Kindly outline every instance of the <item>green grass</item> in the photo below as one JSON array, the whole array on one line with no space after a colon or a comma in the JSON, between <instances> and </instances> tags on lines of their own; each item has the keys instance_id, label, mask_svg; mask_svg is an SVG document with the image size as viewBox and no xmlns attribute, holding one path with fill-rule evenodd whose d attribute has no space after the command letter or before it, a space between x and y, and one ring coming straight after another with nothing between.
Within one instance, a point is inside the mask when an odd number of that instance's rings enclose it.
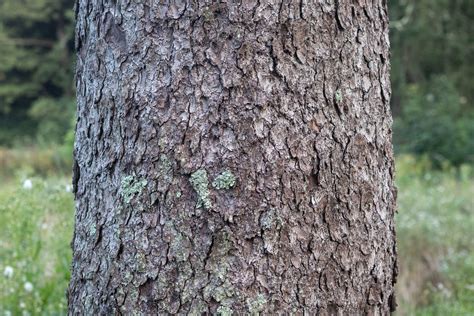
<instances>
[{"instance_id":1,"label":"green grass","mask_svg":"<svg viewBox=\"0 0 474 316\"><path fill-rule=\"evenodd\" d=\"M397 183L399 190L398 201L397 228L400 269L399 281L397 285L399 306L398 315L474 315L474 209L473 205L474 187L474 169L465 166L460 169L445 168L441 171L433 171L425 160L416 160L408 155L397 158ZM65 293L68 281L71 256L70 244L73 226L73 197L69 190L69 179L61 177L32 178L32 189L23 189L24 173L15 171L16 177L0 180L0 316L10 313L14 315L66 315L66 302ZM6 277L4 273L7 266L13 268L12 277ZM24 289L27 282L32 284L31 292Z\"/></svg>"},{"instance_id":2,"label":"green grass","mask_svg":"<svg viewBox=\"0 0 474 316\"><path fill-rule=\"evenodd\" d=\"M34 177L31 189L24 189L22 181L1 182L0 193L0 315L21 315L27 313L33 315L57 315L66 313L66 304L65 293L69 277L69 270L71 257L70 242L72 237L73 221L73 198L68 185L69 180L62 178L49 178L45 181ZM12 267L14 273L9 277L5 275ZM31 291L26 290L28 282L32 285Z\"/></svg>"},{"instance_id":3,"label":"green grass","mask_svg":"<svg viewBox=\"0 0 474 316\"><path fill-rule=\"evenodd\" d=\"M474 315L474 176L473 167L463 166L458 170L447 166L442 171L432 171L427 161L417 161L411 156L401 156L397 159L398 213L396 218L400 269L400 274L397 286L400 304L399 315Z\"/></svg>"}]
</instances>

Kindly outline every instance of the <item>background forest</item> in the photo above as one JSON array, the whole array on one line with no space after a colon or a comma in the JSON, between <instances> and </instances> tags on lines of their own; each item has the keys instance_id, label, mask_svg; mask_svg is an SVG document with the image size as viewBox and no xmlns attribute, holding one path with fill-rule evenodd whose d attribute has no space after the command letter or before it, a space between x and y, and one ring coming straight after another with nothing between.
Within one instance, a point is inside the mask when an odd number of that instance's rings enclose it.
<instances>
[{"instance_id":1,"label":"background forest","mask_svg":"<svg viewBox=\"0 0 474 316\"><path fill-rule=\"evenodd\" d=\"M474 309L474 120L474 68L472 58L474 54L474 0L391 0L389 6L391 20L392 72L392 107L394 118L394 139L397 167L398 203L397 228L400 262L400 273L398 285L399 315L474 315ZM73 0L0 0L0 315L65 314L65 290L68 283L74 208L70 184L71 162L74 133L74 21Z\"/></svg>"}]
</instances>

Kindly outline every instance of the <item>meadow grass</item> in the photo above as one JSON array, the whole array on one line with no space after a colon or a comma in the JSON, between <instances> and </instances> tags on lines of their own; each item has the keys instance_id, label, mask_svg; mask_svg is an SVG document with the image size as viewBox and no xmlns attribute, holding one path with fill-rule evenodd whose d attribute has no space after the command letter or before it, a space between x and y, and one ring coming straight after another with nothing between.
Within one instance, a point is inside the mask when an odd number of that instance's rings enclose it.
<instances>
[{"instance_id":1,"label":"meadow grass","mask_svg":"<svg viewBox=\"0 0 474 316\"><path fill-rule=\"evenodd\" d=\"M444 170L433 171L426 160L417 160L411 156L398 156L397 161L398 212L396 217L398 249L400 268L400 273L397 285L398 299L400 303L398 315L474 315L474 169L467 165L456 169L445 165Z\"/></svg>"},{"instance_id":2,"label":"meadow grass","mask_svg":"<svg viewBox=\"0 0 474 316\"><path fill-rule=\"evenodd\" d=\"M397 287L400 306L397 315L474 315L474 309L474 209L473 205L474 187L474 173L472 168L466 166L456 169L447 167L440 171L433 171L427 162L410 156L401 156L397 159L398 213L396 217L400 271ZM0 180L0 315L66 315L66 290L68 282L71 256L70 243L72 237L74 204L68 177L51 175L44 178L30 178L31 188L24 174L16 172L16 176Z\"/></svg>"},{"instance_id":3,"label":"meadow grass","mask_svg":"<svg viewBox=\"0 0 474 316\"><path fill-rule=\"evenodd\" d=\"M31 187L23 179L2 181L0 191L0 315L59 315L66 314L66 302L65 293L68 281L71 256L70 243L72 238L73 222L73 198L70 188L68 179L51 177L45 180L38 178L29 179Z\"/></svg>"}]
</instances>

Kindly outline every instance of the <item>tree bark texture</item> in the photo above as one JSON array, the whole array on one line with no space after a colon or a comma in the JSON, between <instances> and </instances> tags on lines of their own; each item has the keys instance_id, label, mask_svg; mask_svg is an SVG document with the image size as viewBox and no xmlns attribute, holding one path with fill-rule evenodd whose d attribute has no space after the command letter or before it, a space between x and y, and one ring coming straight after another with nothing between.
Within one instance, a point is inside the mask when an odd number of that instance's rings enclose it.
<instances>
[{"instance_id":1,"label":"tree bark texture","mask_svg":"<svg viewBox=\"0 0 474 316\"><path fill-rule=\"evenodd\" d=\"M391 134L388 21L386 0L337 1L245 0L212 1L78 0L76 34L78 115L73 179L76 203L76 221L73 248L72 278L68 292L70 315L242 314L351 315L387 315L394 306L394 284L397 272L394 222L395 196Z\"/></svg>"}]
</instances>

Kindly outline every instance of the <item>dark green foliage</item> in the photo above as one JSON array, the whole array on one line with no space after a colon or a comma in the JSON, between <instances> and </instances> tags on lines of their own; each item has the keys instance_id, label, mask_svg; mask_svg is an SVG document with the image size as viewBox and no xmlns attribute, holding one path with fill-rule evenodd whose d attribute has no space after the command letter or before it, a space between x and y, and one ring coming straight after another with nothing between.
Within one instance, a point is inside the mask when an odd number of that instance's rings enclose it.
<instances>
[{"instance_id":1,"label":"dark green foliage","mask_svg":"<svg viewBox=\"0 0 474 316\"><path fill-rule=\"evenodd\" d=\"M472 57L474 53L474 42L471 37L474 31L472 22L474 18L474 6L472 0L419 0L415 1L401 0L389 1L389 10L391 21L391 45L392 81L394 96L394 106L397 111L406 99L404 92L407 84L429 82L433 76L444 75L451 81L462 96L466 97L471 105L474 95L474 67L472 61Z\"/></svg>"},{"instance_id":2,"label":"dark green foliage","mask_svg":"<svg viewBox=\"0 0 474 316\"><path fill-rule=\"evenodd\" d=\"M472 59L474 48L473 34L474 6L472 0L419 0L415 1L401 0L389 1L391 19L392 75L392 87L393 91L392 106L396 121L394 129L394 139L397 150L426 155L438 166L443 161L457 165L466 162L472 162L474 147L474 110L473 106L474 92L474 70Z\"/></svg>"},{"instance_id":3,"label":"dark green foliage","mask_svg":"<svg viewBox=\"0 0 474 316\"><path fill-rule=\"evenodd\" d=\"M69 123L74 111L73 60L73 0L1 0L0 6L0 146L36 141L58 143L70 127Z\"/></svg>"},{"instance_id":4,"label":"dark green foliage","mask_svg":"<svg viewBox=\"0 0 474 316\"><path fill-rule=\"evenodd\" d=\"M64 134L72 127L71 119L74 115L75 104L73 98L64 97L62 98L54 98L44 97L36 99L33 103L28 113L29 117L36 121L38 125L37 126L36 136L38 141L42 144L47 144L48 142L61 143L64 141Z\"/></svg>"},{"instance_id":5,"label":"dark green foliage","mask_svg":"<svg viewBox=\"0 0 474 316\"><path fill-rule=\"evenodd\" d=\"M404 151L427 155L436 166L441 166L443 162L449 162L455 165L468 161L472 162L474 154L474 112L462 109L466 101L466 97L460 96L453 83L445 77L434 77L428 84L420 85L409 85L406 92L407 100L402 109L402 113L395 121L395 127L394 141L400 151Z\"/></svg>"}]
</instances>

